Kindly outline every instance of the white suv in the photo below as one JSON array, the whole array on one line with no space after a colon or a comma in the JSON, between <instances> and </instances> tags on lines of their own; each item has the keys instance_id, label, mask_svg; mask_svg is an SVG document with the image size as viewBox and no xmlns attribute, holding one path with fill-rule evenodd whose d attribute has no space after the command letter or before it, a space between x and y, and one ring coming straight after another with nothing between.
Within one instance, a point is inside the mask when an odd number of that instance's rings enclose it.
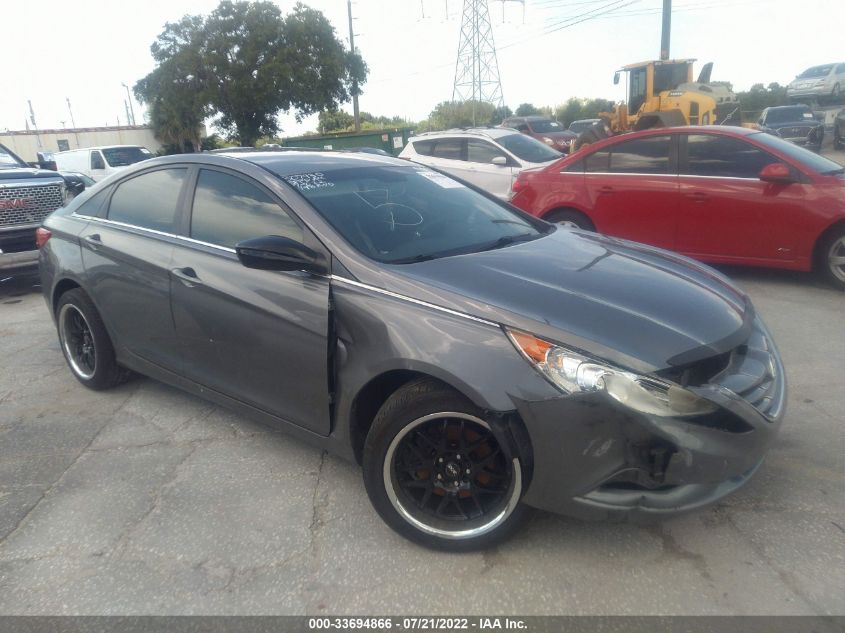
<instances>
[{"instance_id":1,"label":"white suv","mask_svg":"<svg viewBox=\"0 0 845 633\"><path fill-rule=\"evenodd\" d=\"M505 200L509 199L512 183L521 170L547 164L563 157L560 153L533 138L508 128L476 128L427 133L412 137L399 156L406 159L443 170Z\"/></svg>"}]
</instances>

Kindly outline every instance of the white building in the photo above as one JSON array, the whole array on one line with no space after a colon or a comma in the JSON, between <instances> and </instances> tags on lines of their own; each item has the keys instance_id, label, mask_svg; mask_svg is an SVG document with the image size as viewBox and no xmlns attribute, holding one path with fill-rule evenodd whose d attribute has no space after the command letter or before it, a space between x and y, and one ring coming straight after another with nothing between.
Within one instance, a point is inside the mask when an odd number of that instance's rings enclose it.
<instances>
[{"instance_id":1,"label":"white building","mask_svg":"<svg viewBox=\"0 0 845 633\"><path fill-rule=\"evenodd\" d=\"M37 161L37 152L49 152L54 153L67 150L110 145L136 145L145 147L155 154L163 144L154 135L151 126L138 126L120 126L12 131L0 132L0 142L28 163Z\"/></svg>"}]
</instances>

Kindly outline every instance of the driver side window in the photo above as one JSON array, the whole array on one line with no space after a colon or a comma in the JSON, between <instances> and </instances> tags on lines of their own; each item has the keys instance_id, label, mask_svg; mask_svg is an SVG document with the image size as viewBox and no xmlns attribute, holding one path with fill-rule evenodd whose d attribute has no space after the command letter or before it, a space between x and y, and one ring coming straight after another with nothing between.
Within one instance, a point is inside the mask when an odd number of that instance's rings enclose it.
<instances>
[{"instance_id":1,"label":"driver side window","mask_svg":"<svg viewBox=\"0 0 845 633\"><path fill-rule=\"evenodd\" d=\"M503 152L491 144L481 140L469 139L467 143L468 161L477 163L490 164L494 158L499 157L507 158Z\"/></svg>"},{"instance_id":2,"label":"driver side window","mask_svg":"<svg viewBox=\"0 0 845 633\"><path fill-rule=\"evenodd\" d=\"M238 177L218 171L202 169L199 174L192 209L190 237L203 242L230 248L245 240L266 235L276 235L289 238L299 242L303 242L303 229L268 194L258 187Z\"/></svg>"}]
</instances>

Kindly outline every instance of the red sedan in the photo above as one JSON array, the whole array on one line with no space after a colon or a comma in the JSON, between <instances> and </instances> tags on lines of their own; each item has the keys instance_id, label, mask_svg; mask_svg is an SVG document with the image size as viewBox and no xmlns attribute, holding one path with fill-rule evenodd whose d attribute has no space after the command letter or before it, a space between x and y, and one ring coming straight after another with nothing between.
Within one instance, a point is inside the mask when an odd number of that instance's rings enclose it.
<instances>
[{"instance_id":1,"label":"red sedan","mask_svg":"<svg viewBox=\"0 0 845 633\"><path fill-rule=\"evenodd\" d=\"M522 172L513 185L512 203L534 215L550 221L667 248L709 263L738 264L820 272L841 289L845 289L845 169L838 164L767 133L741 128L712 126L654 129L613 137L590 145L546 167Z\"/></svg>"}]
</instances>

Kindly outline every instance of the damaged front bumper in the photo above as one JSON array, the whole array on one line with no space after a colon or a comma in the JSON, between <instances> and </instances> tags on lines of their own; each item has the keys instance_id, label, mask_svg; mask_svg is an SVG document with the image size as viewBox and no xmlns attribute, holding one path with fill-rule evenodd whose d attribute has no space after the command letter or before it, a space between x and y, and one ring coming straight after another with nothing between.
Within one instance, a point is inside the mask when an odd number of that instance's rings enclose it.
<instances>
[{"instance_id":1,"label":"damaged front bumper","mask_svg":"<svg viewBox=\"0 0 845 633\"><path fill-rule=\"evenodd\" d=\"M786 406L786 385L783 367L776 349L764 329L756 329L749 340L731 353L725 367L705 384L686 388L718 406L717 412L689 417L663 417L634 411L600 392L577 394L533 402L516 400L518 412L530 435L533 452L532 480L523 501L529 505L554 512L588 519L635 520L681 513L712 504L745 484L762 462L779 429Z\"/></svg>"}]
</instances>

